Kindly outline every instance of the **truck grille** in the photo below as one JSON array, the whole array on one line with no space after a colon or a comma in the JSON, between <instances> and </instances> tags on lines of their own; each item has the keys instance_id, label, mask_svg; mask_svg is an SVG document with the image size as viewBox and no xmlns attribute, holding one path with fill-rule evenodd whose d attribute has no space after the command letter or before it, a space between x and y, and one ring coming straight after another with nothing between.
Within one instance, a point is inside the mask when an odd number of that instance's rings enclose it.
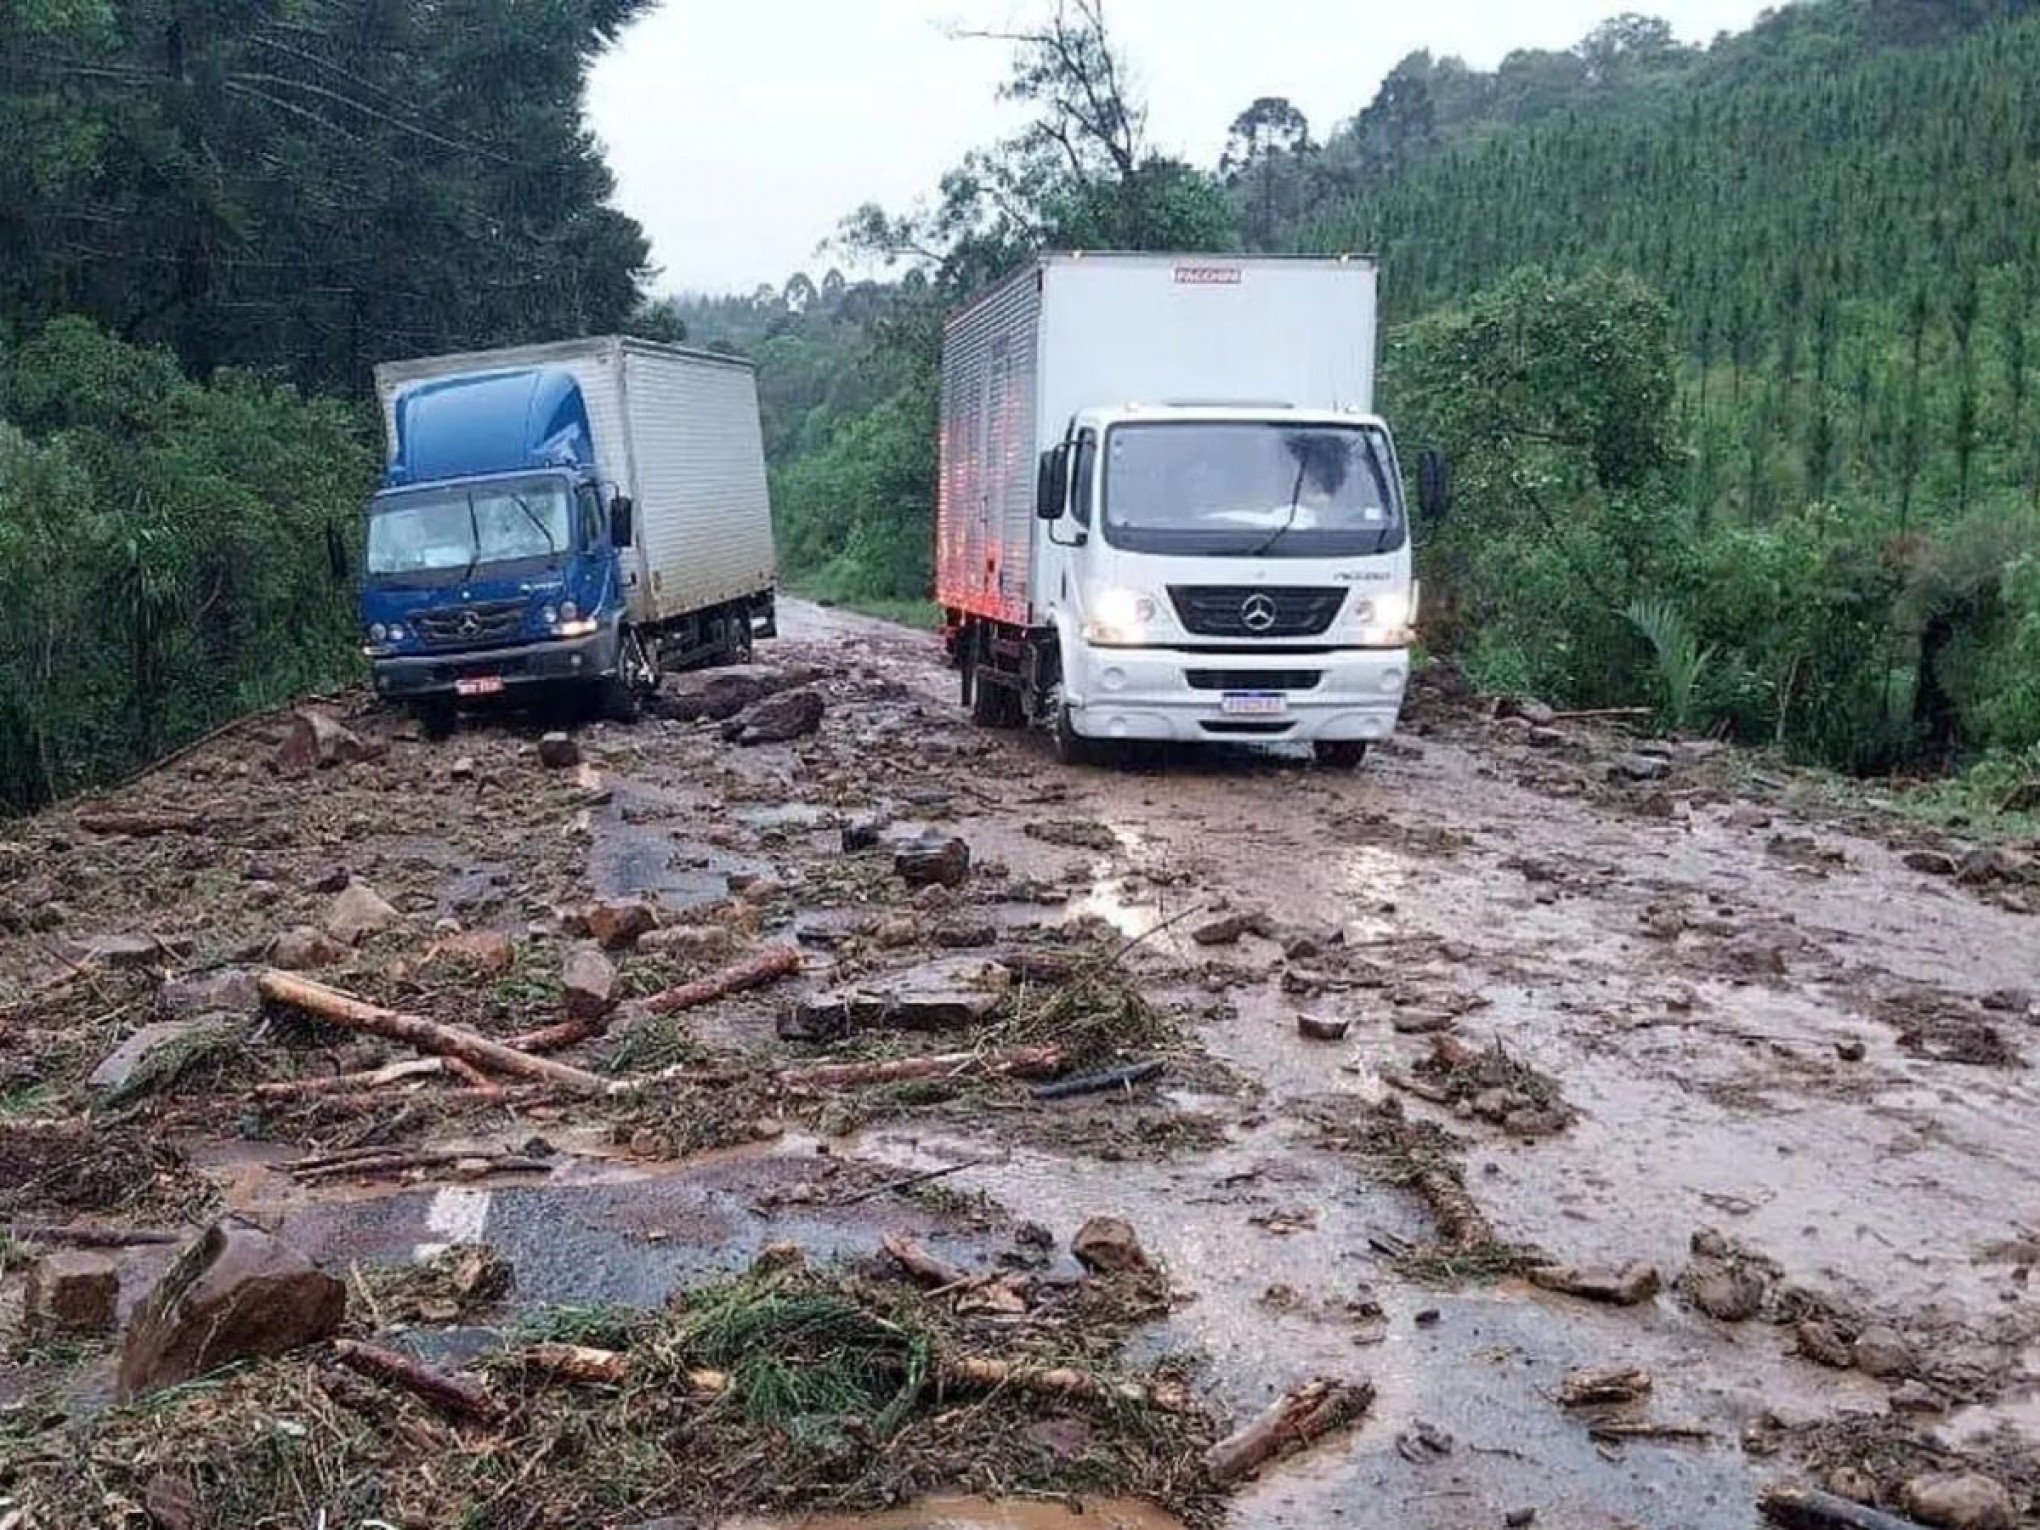
<instances>
[{"instance_id":1,"label":"truck grille","mask_svg":"<svg viewBox=\"0 0 2040 1530\"><path fill-rule=\"evenodd\" d=\"M481 646L517 636L524 626L526 604L520 600L476 603L415 613L412 624L420 639L430 646L444 648Z\"/></svg>"},{"instance_id":2,"label":"truck grille","mask_svg":"<svg viewBox=\"0 0 2040 1530\"><path fill-rule=\"evenodd\" d=\"M1336 617L1346 593L1339 587L1169 586L1167 592L1185 629L1193 635L1235 638L1283 638L1317 636L1325 631Z\"/></svg>"},{"instance_id":3,"label":"truck grille","mask_svg":"<svg viewBox=\"0 0 2040 1530\"><path fill-rule=\"evenodd\" d=\"M1276 691L1307 690L1317 687L1322 677L1322 671L1305 669L1287 670L1240 670L1190 669L1185 672L1187 684L1194 689L1208 691Z\"/></svg>"}]
</instances>

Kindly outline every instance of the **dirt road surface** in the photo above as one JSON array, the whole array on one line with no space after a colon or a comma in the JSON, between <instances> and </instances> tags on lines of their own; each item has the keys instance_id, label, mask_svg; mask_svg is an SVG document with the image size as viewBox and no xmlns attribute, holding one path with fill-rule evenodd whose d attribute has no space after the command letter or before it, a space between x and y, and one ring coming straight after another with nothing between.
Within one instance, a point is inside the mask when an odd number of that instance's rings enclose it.
<instances>
[{"instance_id":1,"label":"dirt road surface","mask_svg":"<svg viewBox=\"0 0 2040 1530\"><path fill-rule=\"evenodd\" d=\"M334 1139L332 1119L240 1130L201 1071L152 1104L209 1195L333 1266L485 1241L516 1265L518 1303L659 1304L673 1286L741 1268L766 1244L792 1240L816 1259L854 1256L895 1230L967 1258L982 1227L1039 1224L1063 1241L1091 1215L1124 1217L1168 1274L1168 1312L1132 1334L1129 1356L1194 1358L1199 1396L1230 1422L1315 1373L1368 1378L1377 1395L1360 1425L1263 1471L1215 1512L1236 1528L1750 1527L1768 1482L1836 1483L1898 1509L1905 1479L1941 1467L1993 1474L2031 1525L2040 1481L2040 1316L2027 1280L2040 1251L2039 937L2018 852L1974 854L1727 752L1420 696L1404 733L1351 774L1263 750L1142 754L1104 768L1061 768L1038 737L971 730L930 637L792 602L765 665L814 668L829 708L815 737L743 749L701 721L579 731L600 786L532 765L529 724L500 720L430 744L381 717L352 720L390 752L291 783L270 779L263 736L229 738L115 800L241 815L243 829L210 854L182 837L96 838L54 813L0 846L12 952L0 966L0 1021L37 1061L0 1080L7 1120L58 1119L81 1098L77 1075L153 1012L131 976L77 975L92 936L141 930L163 943L155 978L253 955L264 938L318 917L341 865L391 899L403 922L327 974L356 990L389 981L444 1018L484 1023L420 975L440 918L551 950L558 907L591 897L655 899L662 924L749 897L759 939L800 939L808 970L786 987L690 1012L679 1031L623 1026L624 1067L769 1046L785 1006L850 974L866 985L958 950L1091 931L1183 1029L1159 1079L1061 1104L1017 1098L774 1118L753 1130L588 1118L570 1103L426 1122L427 1139L505 1146L537 1129L561 1157L549 1174L306 1186L281 1165ZM966 892L875 906L842 846L845 825L879 812L964 838L977 871ZM79 1418L105 1403L104 1355L0 1362L0 1402L57 1396ZM1162 1525L1166 1515L958 1503L842 1525ZM1623 1306L1551 1289L1545 1266L1653 1268L1655 1293ZM1649 1373L1647 1395L1600 1412L1563 1403L1571 1372L1620 1367ZM928 1169L941 1193L814 1196L818 1148L873 1187ZM1442 1162L1487 1225L1455 1244L1419 1170ZM123 1252L123 1305L132 1305L168 1254ZM16 1197L17 1221L114 1208ZM41 992L63 994L66 1035L37 1028ZM675 974L619 956L636 996ZM482 1342L459 1329L436 1353Z\"/></svg>"}]
</instances>

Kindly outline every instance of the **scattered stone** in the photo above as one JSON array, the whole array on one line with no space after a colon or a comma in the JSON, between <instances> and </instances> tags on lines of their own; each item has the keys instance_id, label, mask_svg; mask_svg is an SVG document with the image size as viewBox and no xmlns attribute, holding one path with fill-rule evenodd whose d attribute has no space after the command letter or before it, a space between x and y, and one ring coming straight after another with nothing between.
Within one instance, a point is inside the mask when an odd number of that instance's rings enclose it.
<instances>
[{"instance_id":1,"label":"scattered stone","mask_svg":"<svg viewBox=\"0 0 2040 1530\"><path fill-rule=\"evenodd\" d=\"M516 953L514 942L504 932L484 929L456 933L441 939L432 948L431 957L456 962L482 975L493 976L506 972L514 965Z\"/></svg>"},{"instance_id":2,"label":"scattered stone","mask_svg":"<svg viewBox=\"0 0 2040 1530\"><path fill-rule=\"evenodd\" d=\"M563 965L564 1002L569 1017L579 1019L596 1019L608 1013L614 1004L617 975L615 968L595 943L582 942L570 947Z\"/></svg>"},{"instance_id":3,"label":"scattered stone","mask_svg":"<svg viewBox=\"0 0 2040 1530\"><path fill-rule=\"evenodd\" d=\"M1940 877L1955 877L1959 869L1957 862L1953 857L1943 852L1925 849L1918 849L1907 852L1903 857L1903 863L1908 869L1928 875Z\"/></svg>"},{"instance_id":4,"label":"scattered stone","mask_svg":"<svg viewBox=\"0 0 2040 1530\"><path fill-rule=\"evenodd\" d=\"M880 842L888 820L881 816L861 816L852 819L844 825L841 831L841 844L844 853L855 853L876 847Z\"/></svg>"},{"instance_id":5,"label":"scattered stone","mask_svg":"<svg viewBox=\"0 0 2040 1530\"><path fill-rule=\"evenodd\" d=\"M1201 946L1232 945L1249 933L1272 939L1276 928L1271 916L1262 911L1239 910L1227 913L1193 928L1190 935L1193 942Z\"/></svg>"},{"instance_id":6,"label":"scattered stone","mask_svg":"<svg viewBox=\"0 0 2040 1530\"><path fill-rule=\"evenodd\" d=\"M1669 760L1653 755L1634 752L1619 756L1609 767L1610 779L1646 782L1664 779L1670 774L1671 766Z\"/></svg>"},{"instance_id":7,"label":"scattered stone","mask_svg":"<svg viewBox=\"0 0 2040 1530\"><path fill-rule=\"evenodd\" d=\"M1846 1038L1835 1043L1836 1053L1840 1060L1852 1063L1862 1061L1867 1053L1866 1043L1856 1038Z\"/></svg>"},{"instance_id":8,"label":"scattered stone","mask_svg":"<svg viewBox=\"0 0 2040 1530\"><path fill-rule=\"evenodd\" d=\"M365 883L351 879L328 908L324 929L334 939L348 946L358 945L363 939L388 929L400 919L400 913Z\"/></svg>"},{"instance_id":9,"label":"scattered stone","mask_svg":"<svg viewBox=\"0 0 2040 1530\"><path fill-rule=\"evenodd\" d=\"M1637 1260L1617 1267L1544 1265L1529 1269L1528 1278L1542 1288L1595 1301L1625 1306L1636 1305L1653 1298L1661 1287L1660 1275L1655 1266Z\"/></svg>"},{"instance_id":10,"label":"scattered stone","mask_svg":"<svg viewBox=\"0 0 2040 1530\"><path fill-rule=\"evenodd\" d=\"M563 731L554 731L543 734L537 745L537 754L539 761L545 768L559 770L571 769L581 763L582 755L577 741L569 734Z\"/></svg>"},{"instance_id":11,"label":"scattered stone","mask_svg":"<svg viewBox=\"0 0 2040 1530\"><path fill-rule=\"evenodd\" d=\"M931 939L936 946L948 949L978 949L995 944L1000 938L999 926L988 917L970 915L966 913L952 916L936 924L931 933Z\"/></svg>"},{"instance_id":12,"label":"scattered stone","mask_svg":"<svg viewBox=\"0 0 2040 1530\"><path fill-rule=\"evenodd\" d=\"M1725 821L1731 827L1747 830L1766 830L1774 826L1774 814L1754 803L1738 802L1729 810Z\"/></svg>"},{"instance_id":13,"label":"scattered stone","mask_svg":"<svg viewBox=\"0 0 2040 1530\"><path fill-rule=\"evenodd\" d=\"M722 925L682 924L649 930L637 938L637 949L642 953L670 955L702 960L712 960L727 954L736 941L731 929Z\"/></svg>"},{"instance_id":14,"label":"scattered stone","mask_svg":"<svg viewBox=\"0 0 2040 1530\"><path fill-rule=\"evenodd\" d=\"M476 764L472 756L462 756L455 759L449 767L449 778L456 781L465 781L472 780L476 773Z\"/></svg>"},{"instance_id":15,"label":"scattered stone","mask_svg":"<svg viewBox=\"0 0 2040 1530\"><path fill-rule=\"evenodd\" d=\"M1561 730L1552 726L1532 726L1525 736L1526 741L1532 748L1547 749L1560 747L1567 742L1567 735Z\"/></svg>"},{"instance_id":16,"label":"scattered stone","mask_svg":"<svg viewBox=\"0 0 2040 1530\"><path fill-rule=\"evenodd\" d=\"M1409 1008L1397 1008L1390 1017L1392 1029L1399 1034L1420 1035L1435 1034L1452 1030L1456 1023L1456 1017L1447 1011Z\"/></svg>"},{"instance_id":17,"label":"scattered stone","mask_svg":"<svg viewBox=\"0 0 2040 1530\"><path fill-rule=\"evenodd\" d=\"M322 895L334 895L344 890L353 878L352 873L344 863L334 863L318 873L306 883L307 891Z\"/></svg>"},{"instance_id":18,"label":"scattered stone","mask_svg":"<svg viewBox=\"0 0 2040 1530\"><path fill-rule=\"evenodd\" d=\"M1741 1322L1755 1316L1762 1308L1768 1284L1761 1271L1747 1264L1712 1258L1696 1259L1682 1277L1681 1287L1693 1305L1704 1314L1724 1322Z\"/></svg>"},{"instance_id":19,"label":"scattered stone","mask_svg":"<svg viewBox=\"0 0 2040 1530\"><path fill-rule=\"evenodd\" d=\"M723 724L722 735L725 740L745 747L790 741L814 733L818 728L826 710L826 702L818 691L806 689L784 692L764 698Z\"/></svg>"},{"instance_id":20,"label":"scattered stone","mask_svg":"<svg viewBox=\"0 0 2040 1530\"><path fill-rule=\"evenodd\" d=\"M1819 1364L1835 1369L1849 1369L1854 1359L1852 1348L1830 1322L1817 1318L1807 1318L1798 1323L1794 1330L1798 1353Z\"/></svg>"},{"instance_id":21,"label":"scattered stone","mask_svg":"<svg viewBox=\"0 0 2040 1530\"><path fill-rule=\"evenodd\" d=\"M871 928L869 933L874 943L884 949L900 949L918 944L921 936L922 922L910 913L894 913L881 918Z\"/></svg>"},{"instance_id":22,"label":"scattered stone","mask_svg":"<svg viewBox=\"0 0 2040 1530\"><path fill-rule=\"evenodd\" d=\"M1534 727L1550 727L1556 720L1557 714L1549 705L1532 698L1512 696L1497 697L1494 707L1494 715L1497 720L1520 719Z\"/></svg>"},{"instance_id":23,"label":"scattered stone","mask_svg":"<svg viewBox=\"0 0 2040 1530\"><path fill-rule=\"evenodd\" d=\"M1116 1273L1140 1271L1151 1267L1151 1263L1129 1223L1117 1217L1095 1216L1085 1222L1072 1240L1071 1251L1078 1261L1094 1273Z\"/></svg>"},{"instance_id":24,"label":"scattered stone","mask_svg":"<svg viewBox=\"0 0 2040 1530\"><path fill-rule=\"evenodd\" d=\"M1956 872L1957 879L1965 884L1974 885L2000 880L2009 875L2015 863L2007 853L1994 847L1978 847L1968 851L1962 856Z\"/></svg>"},{"instance_id":25,"label":"scattered stone","mask_svg":"<svg viewBox=\"0 0 2040 1530\"><path fill-rule=\"evenodd\" d=\"M866 918L853 910L831 909L802 914L795 921L792 934L797 943L829 950L839 949L866 932L868 928ZM649 949L648 942L641 942L641 949Z\"/></svg>"},{"instance_id":26,"label":"scattered stone","mask_svg":"<svg viewBox=\"0 0 2040 1530\"><path fill-rule=\"evenodd\" d=\"M1895 1329L1885 1325L1874 1325L1863 1330L1856 1338L1851 1349L1855 1367L1866 1374L1881 1379L1901 1379L1912 1372L1915 1360L1909 1345Z\"/></svg>"},{"instance_id":27,"label":"scattered stone","mask_svg":"<svg viewBox=\"0 0 2040 1530\"><path fill-rule=\"evenodd\" d=\"M29 1266L23 1296L26 1331L35 1338L109 1334L116 1328L119 1285L117 1266L103 1254L80 1250L57 1250L44 1255Z\"/></svg>"},{"instance_id":28,"label":"scattered stone","mask_svg":"<svg viewBox=\"0 0 2040 1530\"><path fill-rule=\"evenodd\" d=\"M589 936L605 949L612 950L632 945L657 925L656 911L651 904L642 900L597 900L582 909L579 922Z\"/></svg>"},{"instance_id":29,"label":"scattered stone","mask_svg":"<svg viewBox=\"0 0 2040 1530\"><path fill-rule=\"evenodd\" d=\"M368 758L380 751L367 743L326 712L312 708L303 708L293 712L288 729L274 756L274 767L279 776L300 777L317 770Z\"/></svg>"},{"instance_id":30,"label":"scattered stone","mask_svg":"<svg viewBox=\"0 0 2040 1530\"><path fill-rule=\"evenodd\" d=\"M1522 1530L1522 1528L1534 1525L1538 1512L1536 1508L1527 1506L1510 1510L1505 1514L1504 1525L1510 1530Z\"/></svg>"},{"instance_id":31,"label":"scattered stone","mask_svg":"<svg viewBox=\"0 0 2040 1530\"><path fill-rule=\"evenodd\" d=\"M1874 1506L1878 1502L1879 1492L1875 1478L1868 1472L1857 1466L1841 1465L1829 1472L1825 1480L1827 1491L1837 1496L1855 1502Z\"/></svg>"},{"instance_id":32,"label":"scattered stone","mask_svg":"<svg viewBox=\"0 0 2040 1530\"><path fill-rule=\"evenodd\" d=\"M1946 1412L1948 1402L1935 1388L1915 1377L1902 1382L1889 1393L1888 1403L1894 1412L1931 1415Z\"/></svg>"},{"instance_id":33,"label":"scattered stone","mask_svg":"<svg viewBox=\"0 0 2040 1530\"><path fill-rule=\"evenodd\" d=\"M151 1054L206 1028L205 1022L197 1018L158 1021L145 1024L127 1037L99 1063L88 1079L88 1087L100 1091L117 1090L124 1086L140 1064Z\"/></svg>"},{"instance_id":34,"label":"scattered stone","mask_svg":"<svg viewBox=\"0 0 2040 1530\"><path fill-rule=\"evenodd\" d=\"M270 964L287 971L306 971L331 965L343 959L347 949L319 929L309 926L299 926L282 932L270 945L267 958Z\"/></svg>"},{"instance_id":35,"label":"scattered stone","mask_svg":"<svg viewBox=\"0 0 2040 1530\"><path fill-rule=\"evenodd\" d=\"M195 976L168 980L158 989L157 1004L160 1011L171 1018L191 1018L203 1015L228 1014L253 1018L260 1013L262 1001L255 973L246 969L230 968Z\"/></svg>"},{"instance_id":36,"label":"scattered stone","mask_svg":"<svg viewBox=\"0 0 2040 1530\"><path fill-rule=\"evenodd\" d=\"M61 944L65 954L75 964L118 969L136 969L165 962L192 949L188 939L168 940L151 935L135 933L92 936L77 940L66 940Z\"/></svg>"},{"instance_id":37,"label":"scattered stone","mask_svg":"<svg viewBox=\"0 0 2040 1530\"><path fill-rule=\"evenodd\" d=\"M1418 1311L1413 1315L1413 1322L1420 1327L1427 1327L1434 1326L1440 1322L1442 1315L1438 1308L1426 1308Z\"/></svg>"},{"instance_id":38,"label":"scattered stone","mask_svg":"<svg viewBox=\"0 0 2040 1530\"><path fill-rule=\"evenodd\" d=\"M931 836L896 849L894 857L895 872L911 886L941 885L947 887L960 887L968 880L971 856L968 844L962 838Z\"/></svg>"},{"instance_id":39,"label":"scattered stone","mask_svg":"<svg viewBox=\"0 0 2040 1530\"><path fill-rule=\"evenodd\" d=\"M2021 1515L2008 1489L1993 1478L1974 1472L1938 1472L1922 1474L1906 1482L1900 1497L1906 1511L1924 1523L1945 1530L2016 1530Z\"/></svg>"},{"instance_id":40,"label":"scattered stone","mask_svg":"<svg viewBox=\"0 0 2040 1530\"><path fill-rule=\"evenodd\" d=\"M909 1030L937 1030L966 1027L986 1019L999 1005L1011 983L1011 971L1000 963L975 956L940 959L898 974L878 976L799 1000L782 1016L778 1031L783 1038L809 1040L837 1038L859 1029L885 1027Z\"/></svg>"},{"instance_id":41,"label":"scattered stone","mask_svg":"<svg viewBox=\"0 0 2040 1530\"><path fill-rule=\"evenodd\" d=\"M295 1250L251 1226L221 1222L213 1225L173 1263L128 1326L119 1367L119 1396L126 1401L247 1357L274 1355L331 1338L339 1329L345 1306L345 1287Z\"/></svg>"},{"instance_id":42,"label":"scattered stone","mask_svg":"<svg viewBox=\"0 0 2040 1530\"><path fill-rule=\"evenodd\" d=\"M705 718L716 722L730 719L781 687L781 675L760 665L731 666L711 671L692 671L672 676L657 701L660 714L680 721L693 721Z\"/></svg>"},{"instance_id":43,"label":"scattered stone","mask_svg":"<svg viewBox=\"0 0 2040 1530\"><path fill-rule=\"evenodd\" d=\"M1297 1017L1297 1027L1299 1034L1308 1039L1327 1042L1337 1042L1345 1039L1350 1029L1351 1021L1343 1017L1326 1017L1300 1013Z\"/></svg>"},{"instance_id":44,"label":"scattered stone","mask_svg":"<svg viewBox=\"0 0 2040 1530\"><path fill-rule=\"evenodd\" d=\"M1560 1388L1558 1400L1565 1407L1594 1407L1632 1402L1650 1393L1655 1380L1648 1372L1630 1366L1595 1369L1578 1369L1569 1373Z\"/></svg>"},{"instance_id":45,"label":"scattered stone","mask_svg":"<svg viewBox=\"0 0 2040 1530\"><path fill-rule=\"evenodd\" d=\"M1987 992L1978 999L1980 1007L1991 1012L2023 1015L2032 1009L2033 995L2023 988L2001 988Z\"/></svg>"},{"instance_id":46,"label":"scattered stone","mask_svg":"<svg viewBox=\"0 0 2040 1530\"><path fill-rule=\"evenodd\" d=\"M200 1507L196 1492L188 1480L167 1470L157 1470L151 1476L144 1489L143 1504L151 1530L194 1530L200 1522Z\"/></svg>"}]
</instances>

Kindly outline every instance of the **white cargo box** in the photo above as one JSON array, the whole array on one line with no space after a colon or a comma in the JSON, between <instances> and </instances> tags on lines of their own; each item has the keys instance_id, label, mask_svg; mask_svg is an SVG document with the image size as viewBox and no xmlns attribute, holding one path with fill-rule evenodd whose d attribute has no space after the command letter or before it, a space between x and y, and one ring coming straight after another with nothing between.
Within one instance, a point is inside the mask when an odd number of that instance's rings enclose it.
<instances>
[{"instance_id":1,"label":"white cargo box","mask_svg":"<svg viewBox=\"0 0 2040 1530\"><path fill-rule=\"evenodd\" d=\"M1175 404L1265 406L1372 411L1376 348L1377 268L1369 258L1133 254L1047 255L959 310L946 324L942 367L937 520L937 600L945 608L1023 626L1035 619L1036 605L1029 582L1038 455L1063 439L1072 415L1083 408Z\"/></svg>"},{"instance_id":2,"label":"white cargo box","mask_svg":"<svg viewBox=\"0 0 2040 1530\"><path fill-rule=\"evenodd\" d=\"M609 336L384 363L374 370L387 441L395 452L394 404L409 386L446 376L530 369L559 369L574 376L587 408L600 477L630 496L636 507L637 537L622 561L631 618L640 623L661 622L772 588L775 560L753 364L741 358L629 338Z\"/></svg>"}]
</instances>

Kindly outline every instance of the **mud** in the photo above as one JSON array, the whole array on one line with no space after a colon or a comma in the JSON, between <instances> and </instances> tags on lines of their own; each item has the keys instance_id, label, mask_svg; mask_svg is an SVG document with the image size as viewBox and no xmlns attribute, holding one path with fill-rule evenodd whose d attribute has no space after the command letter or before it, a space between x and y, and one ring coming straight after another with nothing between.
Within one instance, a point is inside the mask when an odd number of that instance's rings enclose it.
<instances>
[{"instance_id":1,"label":"mud","mask_svg":"<svg viewBox=\"0 0 2040 1530\"><path fill-rule=\"evenodd\" d=\"M2029 1496L2040 1488L2040 1319L2027 1282L2040 1250L2032 1167L2040 1161L2040 933L2014 886L1971 886L1906 865L1918 832L1784 772L1703 748L1667 746L1664 777L1632 786L1608 770L1638 740L1567 724L1564 748L1536 748L1469 705L1420 698L1404 733L1351 775L1279 750L1145 751L1106 769L1064 770L1036 738L971 730L929 638L789 601L772 661L812 663L834 674L822 733L797 745L727 750L708 724L585 730L605 785L594 797L527 767L519 724L480 723L445 745L401 744L402 772L433 781L463 752L480 761L460 811L428 826L373 766L351 767L267 846L95 848L52 819L21 828L7 904L63 903L65 932L193 932L203 960L319 910L312 877L342 859L405 909L409 929L350 957L333 979L502 1034L544 1021L550 977L532 956L485 994L406 988L390 976L434 918L540 933L577 899L643 894L673 920L728 919L749 939L811 934L801 992L910 966L973 921L1053 950L1099 928L1166 1027L1162 1077L1120 1094L1040 1105L1020 1089L905 1088L845 1105L816 1100L764 1142L671 1164L650 1149L727 1139L771 1099L642 1138L562 1104L451 1121L307 1116L282 1136L322 1147L367 1131L480 1133L511 1148L537 1130L562 1154L552 1174L498 1182L295 1185L275 1167L294 1147L251 1153L189 1082L166 1117L217 1196L330 1263L411 1260L449 1243L488 1242L517 1270L508 1307L659 1305L673 1288L741 1269L772 1242L855 1260L895 1229L975 1268L988 1232L1038 1222L1063 1240L1094 1213L1130 1219L1178 1293L1132 1356L1199 1355L1202 1394L1235 1419L1310 1373L1367 1375L1379 1397L1361 1428L1249 1483L1226 1511L1232 1527L1464 1530L1534 1508L1538 1527L1749 1527L1759 1487L1865 1461L1974 1460ZM1497 1239L1576 1264L1654 1263L1666 1290L1639 1308L1603 1308L1511 1280L1424 1277L1403 1252L1437 1236L1425 1199L1322 1131L1326 1100L1368 1108L1387 1098L1457 1142L1454 1162ZM1677 1294L1694 1230L1709 1227L1758 1252L1812 1309L1891 1329L1935 1364L1915 1367L1945 1412L1894 1413L1901 1378L1825 1369L1799 1353L1787 1322L1716 1322ZM63 1033L35 1033L43 1079L0 1084L0 1116L33 1114L148 1009L130 974L68 975L42 940L0 959L0 1029L34 1023L3 989L56 982ZM865 815L932 824L969 842L977 873L964 889L912 896L875 859L842 853L842 826ZM632 1015L588 1054L680 1060L708 1047L768 1054L780 995L748 996L641 1031ZM1553 1400L1570 1370L1636 1365L1657 1379L1640 1416L1698 1429L1695 1440L1607 1442ZM760 1520L757 1526L1170 1526L1157 1510L933 1501L894 1516ZM272 800L259 770L223 747L185 787ZM1191 931L1228 909L1266 913L1233 943L1199 946ZM625 991L639 995L691 969L625 954ZM1298 1036L1298 1011L1351 1023L1336 1044ZM884 1191L892 1177L963 1165L918 1192ZM122 1255L131 1291L161 1251ZM251 891L247 862L268 857L280 878ZM1481 1062L1440 1067L1442 1037Z\"/></svg>"}]
</instances>

